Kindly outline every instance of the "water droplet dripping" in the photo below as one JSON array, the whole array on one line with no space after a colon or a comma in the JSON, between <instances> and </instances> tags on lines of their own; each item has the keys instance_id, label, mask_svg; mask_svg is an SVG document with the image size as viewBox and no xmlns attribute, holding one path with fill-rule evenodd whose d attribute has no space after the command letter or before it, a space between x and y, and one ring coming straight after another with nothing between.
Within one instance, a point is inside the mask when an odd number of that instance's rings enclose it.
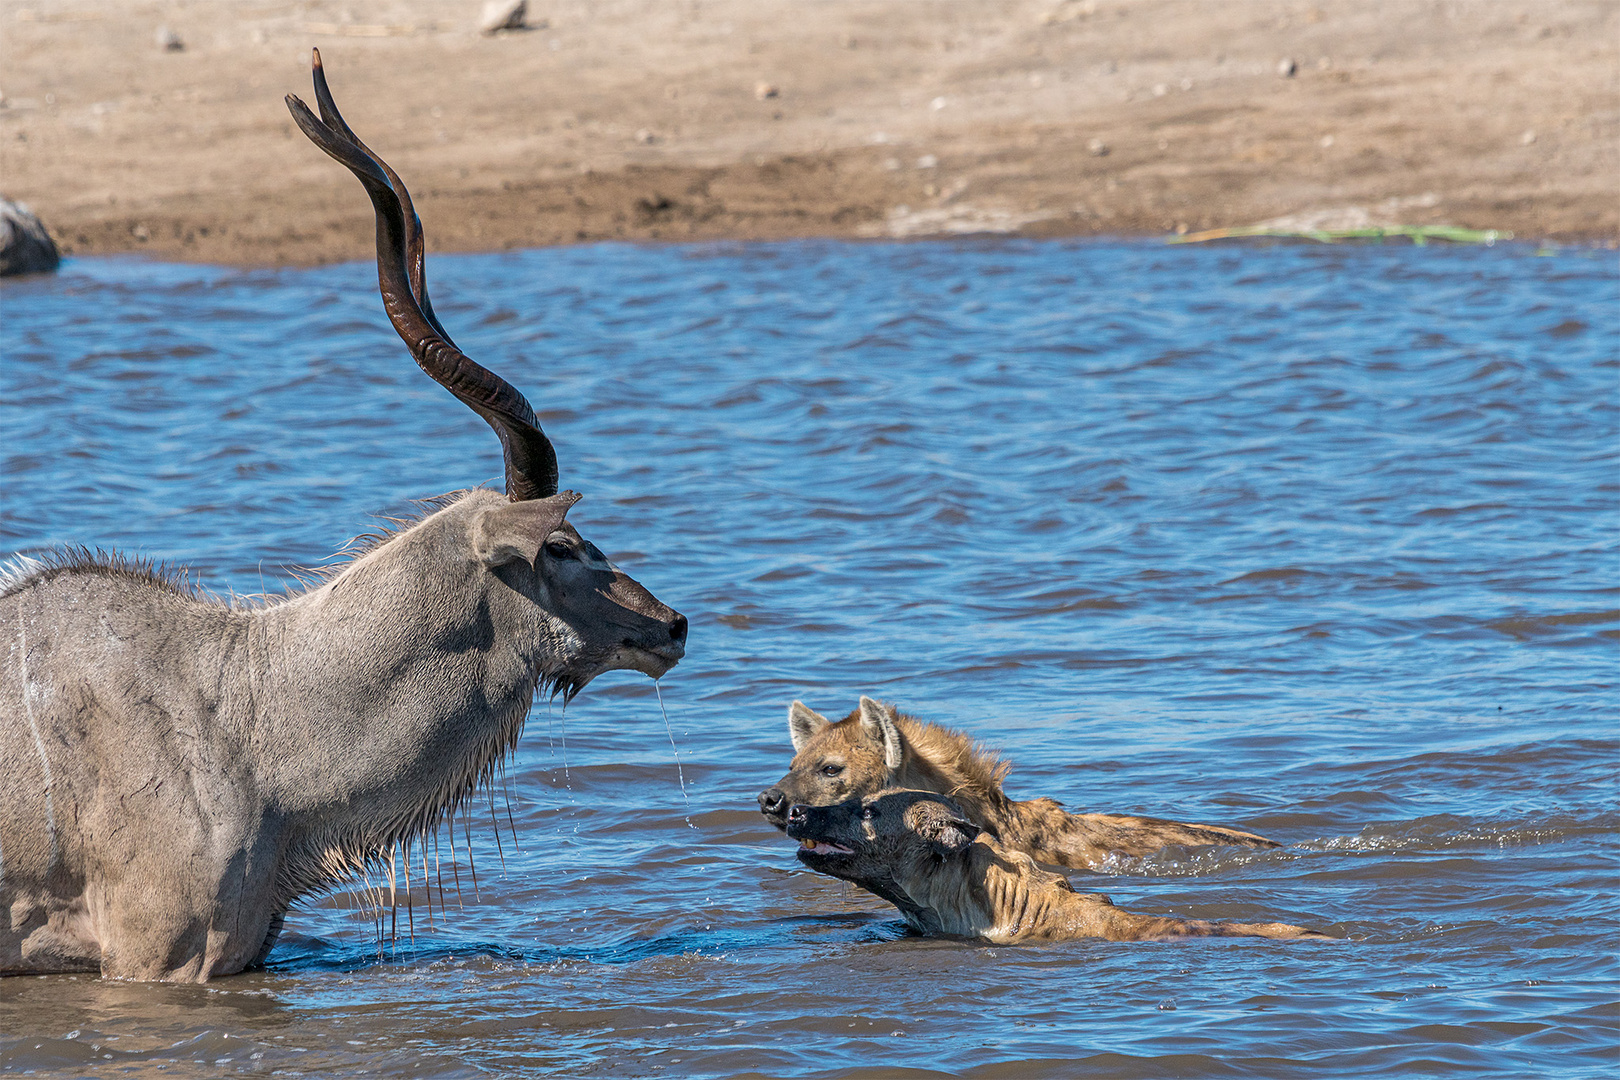
<instances>
[{"instance_id":1,"label":"water droplet dripping","mask_svg":"<svg viewBox=\"0 0 1620 1080\"><path fill-rule=\"evenodd\" d=\"M674 739L666 708L662 698L660 680L654 680L655 691L677 767L677 773L679 786L688 810L685 819L689 828L696 829L695 824L691 820L689 812L690 800L684 781L684 772L679 756L679 752Z\"/></svg>"}]
</instances>

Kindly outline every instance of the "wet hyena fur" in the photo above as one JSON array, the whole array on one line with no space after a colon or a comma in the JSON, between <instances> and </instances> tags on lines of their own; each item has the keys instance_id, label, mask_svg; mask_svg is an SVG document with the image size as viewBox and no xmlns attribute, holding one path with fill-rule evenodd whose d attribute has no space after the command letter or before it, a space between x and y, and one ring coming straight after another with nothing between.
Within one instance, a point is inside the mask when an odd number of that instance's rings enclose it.
<instances>
[{"instance_id":1,"label":"wet hyena fur","mask_svg":"<svg viewBox=\"0 0 1620 1080\"><path fill-rule=\"evenodd\" d=\"M1053 799L1012 800L1001 789L1010 765L963 734L900 713L893 707L862 696L858 709L836 723L795 700L789 708L789 730L795 752L788 774L758 797L763 814L778 828L785 828L787 811L794 803L821 807L893 787L932 791L954 799L991 837L1044 863L1072 868L1098 868L1112 856L1144 856L1168 846L1232 845L1270 849L1281 845L1257 834L1225 827L1115 814L1071 814Z\"/></svg>"},{"instance_id":2,"label":"wet hyena fur","mask_svg":"<svg viewBox=\"0 0 1620 1080\"><path fill-rule=\"evenodd\" d=\"M1163 941L1216 936L1239 936L1278 939L1329 939L1326 934L1285 923L1233 923L1140 914L1122 910L1101 894L1076 893L1065 877L1039 868L1028 855L997 842L966 816L962 808L934 792L891 789L824 807L793 805L786 814L786 833L800 842L799 860L810 869L856 884L895 905L912 928L926 935L967 938L1002 944L1099 938L1116 941Z\"/></svg>"}]
</instances>

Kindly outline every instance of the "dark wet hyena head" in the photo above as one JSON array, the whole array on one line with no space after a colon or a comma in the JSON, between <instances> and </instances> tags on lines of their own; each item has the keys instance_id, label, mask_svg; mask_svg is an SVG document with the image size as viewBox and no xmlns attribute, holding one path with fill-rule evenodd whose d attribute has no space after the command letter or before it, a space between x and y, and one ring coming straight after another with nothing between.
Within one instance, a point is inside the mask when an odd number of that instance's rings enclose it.
<instances>
[{"instance_id":1,"label":"dark wet hyena head","mask_svg":"<svg viewBox=\"0 0 1620 1080\"><path fill-rule=\"evenodd\" d=\"M965 851L981 831L949 800L932 792L890 791L849 799L831 806L792 805L785 815L787 836L799 841L798 857L808 868L859 884L883 895L893 892L895 883Z\"/></svg>"}]
</instances>

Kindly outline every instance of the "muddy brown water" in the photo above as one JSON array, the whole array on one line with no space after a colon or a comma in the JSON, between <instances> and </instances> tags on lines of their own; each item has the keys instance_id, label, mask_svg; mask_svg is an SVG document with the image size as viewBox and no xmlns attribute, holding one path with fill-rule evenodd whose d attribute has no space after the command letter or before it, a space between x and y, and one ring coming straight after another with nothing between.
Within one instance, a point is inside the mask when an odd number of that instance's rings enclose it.
<instances>
[{"instance_id":1,"label":"muddy brown water","mask_svg":"<svg viewBox=\"0 0 1620 1080\"><path fill-rule=\"evenodd\" d=\"M674 749L650 681L621 672L601 679L568 707L537 703L505 786L457 830L455 869L443 836L431 910L419 873L380 931L357 887L297 909L267 969L203 986L138 985L67 976L0 980L0 1069L46 1075L758 1076L1600 1076L1615 1060L1617 540L1617 277L1610 252L1387 247L1174 248L1134 243L958 243L583 248L436 260L438 310L464 347L527 390L560 451L564 484L587 493L571 520L692 622L689 656L662 684ZM21 554L77 541L181 563L217 592L274 590L410 499L493 479L500 459L488 429L418 373L381 317L369 265L253 272L120 260L73 260L60 276L4 285L3 549ZM993 947L912 937L883 902L803 870L752 801L786 767L788 701L842 714L864 691L986 739L1017 763L1008 788L1094 811L1135 811L1244 826L1288 842L1279 851L1171 851L1073 879L1141 911L1305 923L1341 938L1332 944L1243 941Z\"/></svg>"}]
</instances>

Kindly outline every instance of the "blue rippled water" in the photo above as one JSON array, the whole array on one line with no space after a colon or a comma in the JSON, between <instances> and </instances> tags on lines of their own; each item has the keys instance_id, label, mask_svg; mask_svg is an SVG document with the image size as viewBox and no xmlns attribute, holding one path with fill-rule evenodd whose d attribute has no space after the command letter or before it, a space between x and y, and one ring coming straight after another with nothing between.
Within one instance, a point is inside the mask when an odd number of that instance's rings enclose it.
<instances>
[{"instance_id":1,"label":"blue rippled water","mask_svg":"<svg viewBox=\"0 0 1620 1080\"><path fill-rule=\"evenodd\" d=\"M475 822L476 897L462 850L460 895L428 922L420 889L381 956L373 921L349 892L296 911L268 970L191 988L59 977L0 982L0 1068L64 1073L708 1076L1601 1076L1616 1062L1617 660L1620 620L1620 285L1612 252L1386 246L1175 248L1140 243L962 242L579 248L433 260L435 305L465 350L527 391L559 450L564 485L586 493L570 520L693 623L688 658L662 682L674 748L649 681L623 672L602 678L566 709L538 704L508 777L516 841ZM497 479L499 450L485 425L418 372L384 320L369 265L271 272L78 259L59 276L4 285L0 422L6 554L83 542L181 565L219 594L275 592L414 499ZM1134 909L1217 918L1280 918L1328 929L1333 945L1247 941L987 947L912 937L882 901L804 871L752 802L786 767L789 700L841 715L865 692L972 733L1012 758L1014 795L1251 828L1289 843L1278 851L1172 851L1073 879Z\"/></svg>"}]
</instances>

